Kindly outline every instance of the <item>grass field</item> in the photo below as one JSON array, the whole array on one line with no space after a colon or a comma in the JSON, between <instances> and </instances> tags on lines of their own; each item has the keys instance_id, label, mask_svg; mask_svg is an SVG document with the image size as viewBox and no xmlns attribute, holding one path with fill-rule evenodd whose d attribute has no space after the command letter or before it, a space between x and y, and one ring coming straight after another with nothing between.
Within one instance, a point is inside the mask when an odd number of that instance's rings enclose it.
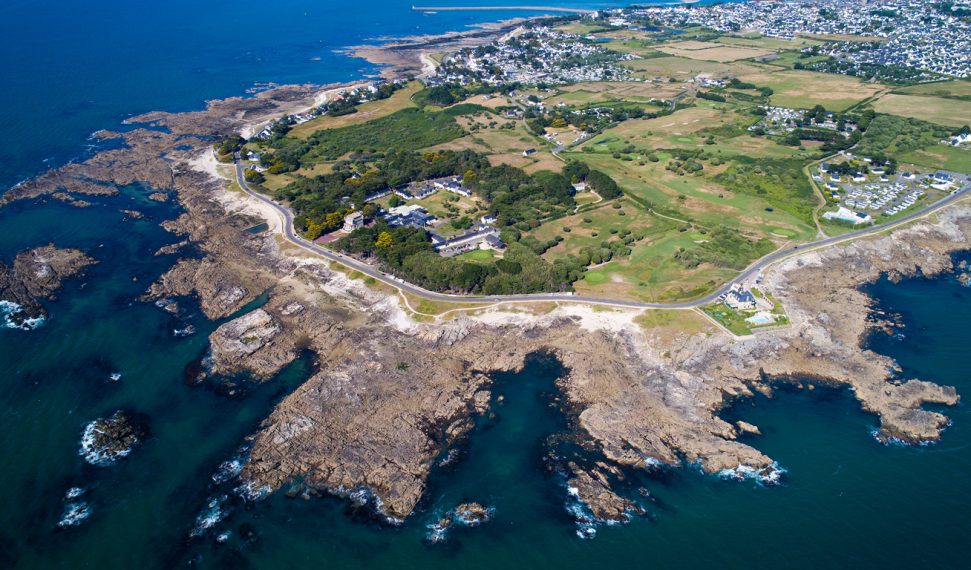
<instances>
[{"instance_id":1,"label":"grass field","mask_svg":"<svg viewBox=\"0 0 971 570\"><path fill-rule=\"evenodd\" d=\"M478 249L463 253L457 256L457 258L466 261L481 263L488 263L494 260L495 256L495 252L492 250L487 250Z\"/></svg>"},{"instance_id":2,"label":"grass field","mask_svg":"<svg viewBox=\"0 0 971 570\"><path fill-rule=\"evenodd\" d=\"M961 80L952 80L915 85L896 89L894 93L913 95L924 95L940 97L965 98L971 98L971 81Z\"/></svg>"},{"instance_id":3,"label":"grass field","mask_svg":"<svg viewBox=\"0 0 971 570\"><path fill-rule=\"evenodd\" d=\"M765 56L776 53L772 50L763 48L727 45L710 42L687 41L658 46L658 50L675 56L698 60L712 61L722 63Z\"/></svg>"},{"instance_id":4,"label":"grass field","mask_svg":"<svg viewBox=\"0 0 971 570\"><path fill-rule=\"evenodd\" d=\"M708 61L701 61L684 57L668 56L670 57L654 57L647 59L637 59L630 61L626 61L622 64L640 73L644 77L671 77L682 80L689 79L701 73L722 74L727 74L732 68L727 64Z\"/></svg>"},{"instance_id":5,"label":"grass field","mask_svg":"<svg viewBox=\"0 0 971 570\"><path fill-rule=\"evenodd\" d=\"M775 90L770 100L773 105L795 108L808 109L819 103L831 111L842 111L880 92L886 88L880 85L865 83L853 77L804 71L788 70L768 73L758 73L741 76L740 80L762 86L767 86Z\"/></svg>"},{"instance_id":6,"label":"grass field","mask_svg":"<svg viewBox=\"0 0 971 570\"><path fill-rule=\"evenodd\" d=\"M971 149L958 148L946 145L937 145L904 154L898 159L902 162L908 163L933 170L940 169L959 172L971 175Z\"/></svg>"},{"instance_id":7,"label":"grass field","mask_svg":"<svg viewBox=\"0 0 971 570\"><path fill-rule=\"evenodd\" d=\"M960 127L971 123L971 101L967 101L930 96L893 94L886 94L874 101L873 106L877 112L885 113L914 118L946 126Z\"/></svg>"},{"instance_id":8,"label":"grass field","mask_svg":"<svg viewBox=\"0 0 971 570\"><path fill-rule=\"evenodd\" d=\"M691 269L686 268L673 257L678 247L691 247L705 237L696 231L680 232L678 223L653 215L631 200L620 200L621 209L614 209L611 203L597 209L543 224L531 234L541 240L549 240L560 234L567 239L545 253L544 257L551 259L569 254L575 254L585 248L598 248L602 241L613 239L625 231L644 239L632 243L632 254L628 257L620 257L589 269L583 279L573 285L579 294L590 294L611 298L636 298L648 301L687 299L699 296L711 291L730 277L734 272L705 264ZM572 229L568 234L563 231L565 227Z\"/></svg>"},{"instance_id":9,"label":"grass field","mask_svg":"<svg viewBox=\"0 0 971 570\"><path fill-rule=\"evenodd\" d=\"M414 81L404 88L397 91L386 99L365 103L359 106L356 113L334 117L326 115L296 126L290 131L289 136L305 139L315 132L324 129L336 128L363 123L370 120L386 116L402 109L415 106L410 100L413 95L422 89L421 83Z\"/></svg>"},{"instance_id":10,"label":"grass field","mask_svg":"<svg viewBox=\"0 0 971 570\"><path fill-rule=\"evenodd\" d=\"M550 106L562 103L579 106L604 102L623 101L638 103L646 103L653 99L669 99L684 91L684 87L678 84L664 83L632 82L591 82L563 86L560 93L547 99L545 103Z\"/></svg>"},{"instance_id":11,"label":"grass field","mask_svg":"<svg viewBox=\"0 0 971 570\"><path fill-rule=\"evenodd\" d=\"M790 40L785 39L760 36L722 36L717 39L718 44L733 45L770 50L797 50L803 48L821 44L822 42L817 40L801 37L797 37Z\"/></svg>"}]
</instances>

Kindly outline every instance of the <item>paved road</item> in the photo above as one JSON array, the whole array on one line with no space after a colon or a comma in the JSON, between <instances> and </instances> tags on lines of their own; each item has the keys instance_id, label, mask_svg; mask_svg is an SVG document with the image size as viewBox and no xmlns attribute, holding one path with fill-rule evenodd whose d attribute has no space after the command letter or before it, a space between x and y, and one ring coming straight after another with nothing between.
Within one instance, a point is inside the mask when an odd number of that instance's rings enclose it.
<instances>
[{"instance_id":1,"label":"paved road","mask_svg":"<svg viewBox=\"0 0 971 570\"><path fill-rule=\"evenodd\" d=\"M288 240L301 248L342 264L418 297L434 301L451 302L561 301L566 300L596 304L633 308L664 309L689 309L709 304L728 291L734 284L743 282L771 264L795 253L819 248L881 232L908 222L942 208L964 197L967 192L965 188L925 208L890 223L874 226L813 242L778 250L754 262L733 279L714 292L702 298L691 301L672 303L651 303L600 298L574 295L570 293L549 293L483 296L447 294L429 291L383 272L372 266L340 253L332 251L307 240L296 233L293 224L293 214L290 209L251 189L245 180L243 167L238 161L235 165L238 185L249 195L273 207L281 216L284 222L283 231Z\"/></svg>"}]
</instances>

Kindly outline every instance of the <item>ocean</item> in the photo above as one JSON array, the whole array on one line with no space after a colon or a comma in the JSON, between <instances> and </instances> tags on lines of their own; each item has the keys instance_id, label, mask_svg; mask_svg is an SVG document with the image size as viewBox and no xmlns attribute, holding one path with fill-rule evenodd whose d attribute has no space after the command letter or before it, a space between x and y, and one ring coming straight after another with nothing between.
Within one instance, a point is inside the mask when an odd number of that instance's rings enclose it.
<instances>
[{"instance_id":1,"label":"ocean","mask_svg":"<svg viewBox=\"0 0 971 570\"><path fill-rule=\"evenodd\" d=\"M757 424L765 434L748 440L787 469L782 485L727 481L687 468L631 476L629 491L649 512L625 525L599 527L595 539L579 539L562 479L547 470L544 458L566 426L554 403L558 363L538 354L522 373L497 376L495 416L480 418L454 465L434 471L419 511L401 527L384 527L343 499L276 496L252 504L223 499L226 489L215 480L246 453L242 446L277 401L307 378L310 358L300 359L271 381L257 386L242 381L203 386L186 384L185 370L206 353L207 335L221 323L206 320L190 299L176 316L136 299L176 258L151 254L178 239L157 226L178 214L178 206L147 201L139 188L124 188L119 196L92 199L95 207L79 209L59 203L15 203L0 210L0 257L8 263L17 251L47 243L83 249L99 261L82 278L69 280L54 301L45 301L51 317L34 331L0 329L0 568L22 568L448 568L623 567L882 568L967 566L971 525L971 414L965 404L943 410L954 421L937 444L922 446L881 445L871 436L877 419L863 412L847 391L780 389L774 397L738 401L723 416ZM90 3L11 0L0 6L0 122L8 135L0 149L0 188L84 154L91 132L116 126L127 116L150 110L190 110L209 98L237 95L260 82L334 82L374 73L373 67L333 51L375 37L439 32L516 15L512 12L412 13L409 1L380 0L361 6L290 0L274 3L173 1L163 5L105 0ZM966 348L971 337L971 290L948 275L872 284L868 289L883 310L900 313L904 326L897 335L874 334L866 343L900 362L902 375L955 386L962 395L971 394ZM88 465L77 452L84 425L121 408L146 417L149 434L131 456L106 469ZM428 527L461 501L477 501L494 509L493 520L476 528L455 528L441 544L428 543ZM88 514L77 526L58 528L69 505L80 505ZM144 220L122 221L126 207L143 211Z\"/></svg>"}]
</instances>

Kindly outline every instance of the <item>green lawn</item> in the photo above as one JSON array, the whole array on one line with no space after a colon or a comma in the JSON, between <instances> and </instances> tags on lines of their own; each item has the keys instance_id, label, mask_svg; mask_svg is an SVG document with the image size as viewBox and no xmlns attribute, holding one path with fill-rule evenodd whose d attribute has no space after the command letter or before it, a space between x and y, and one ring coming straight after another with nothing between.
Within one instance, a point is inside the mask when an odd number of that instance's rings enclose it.
<instances>
[{"instance_id":1,"label":"green lawn","mask_svg":"<svg viewBox=\"0 0 971 570\"><path fill-rule=\"evenodd\" d=\"M971 174L971 149L960 148L939 144L934 146L904 154L899 157L900 162L913 164L934 170L939 169Z\"/></svg>"},{"instance_id":2,"label":"green lawn","mask_svg":"<svg viewBox=\"0 0 971 570\"><path fill-rule=\"evenodd\" d=\"M495 257L495 254L493 250L487 250L477 249L458 255L457 258L466 261L481 263L488 263L493 261Z\"/></svg>"}]
</instances>

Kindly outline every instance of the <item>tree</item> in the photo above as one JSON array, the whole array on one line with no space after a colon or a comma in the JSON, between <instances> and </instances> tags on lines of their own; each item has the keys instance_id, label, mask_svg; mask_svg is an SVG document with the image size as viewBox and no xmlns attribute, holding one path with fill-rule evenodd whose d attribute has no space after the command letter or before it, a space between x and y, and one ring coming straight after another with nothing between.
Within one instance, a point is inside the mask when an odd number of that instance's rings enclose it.
<instances>
[{"instance_id":1,"label":"tree","mask_svg":"<svg viewBox=\"0 0 971 570\"><path fill-rule=\"evenodd\" d=\"M478 179L477 174L473 170L469 169L464 172L462 182L463 186L470 188L474 187Z\"/></svg>"},{"instance_id":2,"label":"tree","mask_svg":"<svg viewBox=\"0 0 971 570\"><path fill-rule=\"evenodd\" d=\"M387 249L391 247L394 243L392 235L387 231L382 231L378 236L375 242L375 246L380 249Z\"/></svg>"},{"instance_id":3,"label":"tree","mask_svg":"<svg viewBox=\"0 0 971 570\"><path fill-rule=\"evenodd\" d=\"M341 225L343 220L343 216L338 212L331 212L326 215L324 223L325 227L330 229L335 228Z\"/></svg>"},{"instance_id":4,"label":"tree","mask_svg":"<svg viewBox=\"0 0 971 570\"><path fill-rule=\"evenodd\" d=\"M404 204L404 200L396 194L393 194L389 201L389 206L393 208L400 206Z\"/></svg>"},{"instance_id":5,"label":"tree","mask_svg":"<svg viewBox=\"0 0 971 570\"><path fill-rule=\"evenodd\" d=\"M247 182L255 184L262 184L265 180L265 176L261 173L255 170L251 169L247 169L245 172L244 177Z\"/></svg>"},{"instance_id":6,"label":"tree","mask_svg":"<svg viewBox=\"0 0 971 570\"><path fill-rule=\"evenodd\" d=\"M324 223L312 220L308 220L306 228L305 234L308 239L313 240L320 236L323 232L324 228Z\"/></svg>"}]
</instances>

